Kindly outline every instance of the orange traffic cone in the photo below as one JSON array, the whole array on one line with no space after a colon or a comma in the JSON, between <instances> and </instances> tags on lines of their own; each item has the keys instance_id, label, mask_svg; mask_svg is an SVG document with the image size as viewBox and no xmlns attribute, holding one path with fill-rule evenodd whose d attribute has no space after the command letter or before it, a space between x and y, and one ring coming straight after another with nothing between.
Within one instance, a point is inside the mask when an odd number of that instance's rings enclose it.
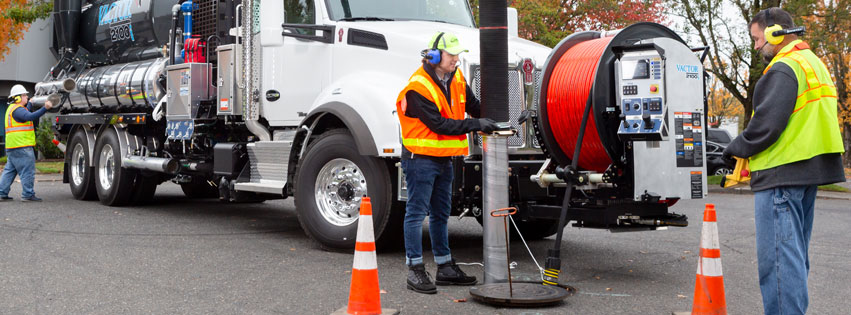
<instances>
[{"instance_id":1,"label":"orange traffic cone","mask_svg":"<svg viewBox=\"0 0 851 315\"><path fill-rule=\"evenodd\" d=\"M725 298L719 240L717 227L715 207L714 204L706 204L702 228L702 234L693 305L692 314L727 314Z\"/></svg>"},{"instance_id":2,"label":"orange traffic cone","mask_svg":"<svg viewBox=\"0 0 851 315\"><path fill-rule=\"evenodd\" d=\"M364 197L361 202L360 215L358 219L358 225L355 249L349 300L347 309L343 312L343 308L332 314L395 314L399 313L395 310L389 309L382 310L380 303L380 294L377 265L377 260L373 229L372 210L372 206L369 197Z\"/></svg>"}]
</instances>

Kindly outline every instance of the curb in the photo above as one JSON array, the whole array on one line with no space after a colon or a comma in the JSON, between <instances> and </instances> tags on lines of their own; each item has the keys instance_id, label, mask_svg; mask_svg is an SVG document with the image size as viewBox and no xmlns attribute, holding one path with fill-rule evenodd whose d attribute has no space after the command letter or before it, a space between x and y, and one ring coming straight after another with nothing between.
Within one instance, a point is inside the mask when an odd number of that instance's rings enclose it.
<instances>
[{"instance_id":1,"label":"curb","mask_svg":"<svg viewBox=\"0 0 851 315\"><path fill-rule=\"evenodd\" d=\"M824 191L818 191L816 198L818 199L841 200L847 200L851 201L851 193L834 192ZM711 194L728 194L749 195L753 195L753 192L748 188L736 188L732 189L716 188L711 188L707 191Z\"/></svg>"}]
</instances>

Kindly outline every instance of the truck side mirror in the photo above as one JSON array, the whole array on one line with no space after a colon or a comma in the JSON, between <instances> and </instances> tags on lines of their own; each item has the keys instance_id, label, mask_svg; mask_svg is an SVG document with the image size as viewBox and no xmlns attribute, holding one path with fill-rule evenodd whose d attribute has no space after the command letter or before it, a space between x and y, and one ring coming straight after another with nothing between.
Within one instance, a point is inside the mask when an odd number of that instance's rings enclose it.
<instances>
[{"instance_id":1,"label":"truck side mirror","mask_svg":"<svg viewBox=\"0 0 851 315\"><path fill-rule=\"evenodd\" d=\"M508 36L511 37L518 37L518 14L516 9L514 8L509 7L508 9L507 7L508 19L507 23L508 31Z\"/></svg>"}]
</instances>

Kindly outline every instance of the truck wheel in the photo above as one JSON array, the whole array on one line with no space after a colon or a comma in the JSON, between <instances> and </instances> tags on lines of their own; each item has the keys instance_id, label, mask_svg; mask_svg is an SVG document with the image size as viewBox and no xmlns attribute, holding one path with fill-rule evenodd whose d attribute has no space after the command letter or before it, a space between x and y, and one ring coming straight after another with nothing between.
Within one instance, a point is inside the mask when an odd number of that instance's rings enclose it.
<instances>
[{"instance_id":1,"label":"truck wheel","mask_svg":"<svg viewBox=\"0 0 851 315\"><path fill-rule=\"evenodd\" d=\"M97 194L102 204L109 206L120 206L128 203L133 192L134 180L138 172L128 169L121 168L121 156L120 145L116 131L113 129L109 128L99 137L95 149L95 182L97 190Z\"/></svg>"},{"instance_id":2,"label":"truck wheel","mask_svg":"<svg viewBox=\"0 0 851 315\"><path fill-rule=\"evenodd\" d=\"M186 197L191 198L199 199L210 198L217 198L219 195L218 188L212 185L205 180L198 177L193 177L191 182L185 183L181 183L180 186Z\"/></svg>"},{"instance_id":3,"label":"truck wheel","mask_svg":"<svg viewBox=\"0 0 851 315\"><path fill-rule=\"evenodd\" d=\"M295 181L295 202L300 224L308 236L327 249L351 249L355 246L360 205L363 195L371 198L374 234L377 242L381 241L390 214L391 202L391 183L386 164L380 159L360 155L351 134L344 130L333 130L323 134L309 146L305 155L301 159Z\"/></svg>"},{"instance_id":4,"label":"truck wheel","mask_svg":"<svg viewBox=\"0 0 851 315\"><path fill-rule=\"evenodd\" d=\"M89 166L91 161L90 154L88 148L88 140L84 131L79 131L74 133L70 139L69 147L71 150L69 151L68 172L71 192L75 199L82 200L95 200L97 197L97 192L95 186L95 177L93 173L93 168Z\"/></svg>"}]
</instances>

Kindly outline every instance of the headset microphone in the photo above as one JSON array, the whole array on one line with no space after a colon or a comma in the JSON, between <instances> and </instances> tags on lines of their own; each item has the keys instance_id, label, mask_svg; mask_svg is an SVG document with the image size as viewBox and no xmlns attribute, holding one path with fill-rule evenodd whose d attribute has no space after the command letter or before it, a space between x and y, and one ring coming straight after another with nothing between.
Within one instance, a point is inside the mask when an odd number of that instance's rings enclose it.
<instances>
[{"instance_id":1,"label":"headset microphone","mask_svg":"<svg viewBox=\"0 0 851 315\"><path fill-rule=\"evenodd\" d=\"M768 43L773 45L777 45L784 41L784 35L793 34L801 35L806 31L804 26L787 29L783 29L781 25L775 23L771 15L771 8L766 10L766 24L767 26L764 31L765 38Z\"/></svg>"}]
</instances>

